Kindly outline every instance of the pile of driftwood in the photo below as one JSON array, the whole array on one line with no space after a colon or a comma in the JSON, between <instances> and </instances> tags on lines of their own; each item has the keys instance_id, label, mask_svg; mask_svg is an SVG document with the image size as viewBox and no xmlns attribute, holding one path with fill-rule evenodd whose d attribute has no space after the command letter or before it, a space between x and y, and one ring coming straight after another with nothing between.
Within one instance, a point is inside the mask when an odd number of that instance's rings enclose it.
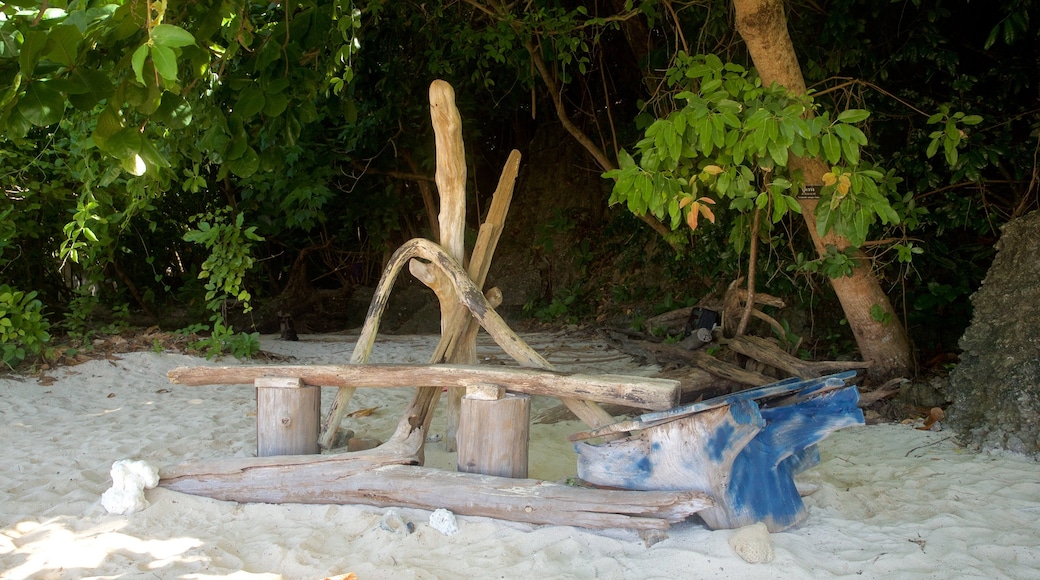
<instances>
[{"instance_id":1,"label":"pile of driftwood","mask_svg":"<svg viewBox=\"0 0 1040 580\"><path fill-rule=\"evenodd\" d=\"M845 360L825 361L812 361L800 359L781 347L780 340L762 338L738 331L741 312L749 312L751 316L766 323L780 336L786 335L782 326L758 307L763 306L783 308L784 304L780 299L760 292L753 296L749 306L747 291L739 287L739 278L727 289L722 300L707 300L705 306L681 308L649 319L644 324L645 332L629 329L604 330L601 335L613 348L651 364L657 364L668 370L664 374L681 382L681 399L683 403L724 395L767 384L786 378L812 379L836 372L869 368L870 362ZM705 313L712 313L708 320L717 320L718 324L709 323L697 329L697 321L706 318ZM788 346L789 350L798 351L796 343Z\"/></svg>"}]
</instances>

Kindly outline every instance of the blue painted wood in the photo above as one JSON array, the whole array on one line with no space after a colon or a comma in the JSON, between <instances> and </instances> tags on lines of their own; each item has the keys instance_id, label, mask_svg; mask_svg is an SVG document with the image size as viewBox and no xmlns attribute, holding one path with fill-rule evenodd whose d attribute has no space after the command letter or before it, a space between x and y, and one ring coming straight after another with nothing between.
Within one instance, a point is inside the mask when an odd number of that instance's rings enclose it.
<instances>
[{"instance_id":1,"label":"blue painted wood","mask_svg":"<svg viewBox=\"0 0 1040 580\"><path fill-rule=\"evenodd\" d=\"M819 463L819 453L816 444L837 429L864 423L862 413L857 407L858 389L845 386L845 380L856 376L854 371L808 380L792 379L667 411L643 415L634 423L645 426L630 438L601 445L577 444L579 477L594 484L642 490L692 490L710 493L717 505L698 513L712 528L733 528L764 521L771 531L784 530L805 518L805 508L794 482L794 475Z\"/></svg>"},{"instance_id":2,"label":"blue painted wood","mask_svg":"<svg viewBox=\"0 0 1040 580\"><path fill-rule=\"evenodd\" d=\"M818 452L814 453L815 445L835 430L863 423L863 416L857 405L859 395L856 387L849 387L807 399L794 405L764 409L760 411L767 425L740 452L734 460L729 487L715 497L716 507L700 514L711 526L738 527L764 521L772 532L783 530L801 521L805 516L804 504L795 486L794 475L818 460Z\"/></svg>"},{"instance_id":3,"label":"blue painted wood","mask_svg":"<svg viewBox=\"0 0 1040 580\"><path fill-rule=\"evenodd\" d=\"M689 490L714 494L730 473L733 461L739 453L767 424L753 401L739 401L728 407L713 409L698 415L681 418L666 428L643 430L638 437L596 445L577 443L575 449L579 456L577 468L579 478L594 484L636 490Z\"/></svg>"}]
</instances>

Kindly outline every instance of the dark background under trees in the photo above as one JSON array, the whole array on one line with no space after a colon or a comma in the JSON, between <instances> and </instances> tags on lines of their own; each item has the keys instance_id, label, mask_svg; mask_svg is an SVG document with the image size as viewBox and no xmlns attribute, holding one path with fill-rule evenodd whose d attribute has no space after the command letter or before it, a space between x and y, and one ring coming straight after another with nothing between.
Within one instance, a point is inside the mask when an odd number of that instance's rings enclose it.
<instances>
[{"instance_id":1,"label":"dark background under trees","mask_svg":"<svg viewBox=\"0 0 1040 580\"><path fill-rule=\"evenodd\" d=\"M438 77L453 84L463 119L469 169L470 223L475 232L509 150L524 154L517 193L490 283L504 288L507 314L544 321L633 321L719 293L746 268L746 256L734 251L722 226L660 234L621 206L607 206L612 183L600 176L605 169L565 126L570 122L615 164L618 149L631 148L648 122L676 106L662 79L678 52L707 53L751 67L727 2L534 2L508 7L492 2L210 2L168 2L164 20L191 32L202 47L177 46L176 84L149 58L139 83L129 58L141 41L141 15L126 7L123 23L67 45L79 52L64 58L49 44L27 75L28 32L49 20L27 16L39 2L6 2L0 62L2 144L0 148L0 285L35 295L51 334L75 334L131 322L174 329L205 322L223 307L237 330L276 331L278 312L289 312L313 333L340 330L361 323L369 287L373 286L389 253L409 237L432 237L436 192L427 88ZM953 351L971 316L969 299L986 273L1003 223L1037 208L1037 157L1040 122L1040 9L1026 1L971 2L838 0L786 2L788 22L806 81L826 109L869 109L867 158L902 178L894 204L904 220L896 227L876 228L870 246L883 284L905 321L924 363ZM806 267L807 236L793 220L774 230L759 264L761 288L791 305L779 317L810 339L805 343L826 357L855 348L823 276ZM932 116L943 111L982 116L983 122L966 130L955 164L928 154ZM237 270L243 276L231 294L205 284ZM114 132L102 130L117 99L125 99ZM897 259L891 245L919 248L909 263Z\"/></svg>"}]
</instances>

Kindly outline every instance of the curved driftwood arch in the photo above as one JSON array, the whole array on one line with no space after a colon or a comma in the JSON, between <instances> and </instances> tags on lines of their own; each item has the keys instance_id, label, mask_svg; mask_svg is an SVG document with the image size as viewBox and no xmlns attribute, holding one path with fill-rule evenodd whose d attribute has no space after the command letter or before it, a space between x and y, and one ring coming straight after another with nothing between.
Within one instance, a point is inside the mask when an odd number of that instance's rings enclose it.
<instances>
[{"instance_id":1,"label":"curved driftwood arch","mask_svg":"<svg viewBox=\"0 0 1040 580\"><path fill-rule=\"evenodd\" d=\"M502 349L522 366L553 371L553 366L518 336L494 309L460 264L438 245L428 240L417 238L405 243L393 254L376 289L366 320L350 360L350 364L362 364L368 361L389 295L398 276L406 263L416 258L427 260L423 268L437 270L450 285L457 300L489 334ZM404 416L391 440L405 439L416 428L425 427L442 389L425 387L418 390L415 398ZM346 408L355 389L350 387L341 387L327 415L319 442L323 448L328 448L335 437L335 432L346 413ZM611 424L615 420L594 402L564 397L563 403L584 422L594 428Z\"/></svg>"}]
</instances>

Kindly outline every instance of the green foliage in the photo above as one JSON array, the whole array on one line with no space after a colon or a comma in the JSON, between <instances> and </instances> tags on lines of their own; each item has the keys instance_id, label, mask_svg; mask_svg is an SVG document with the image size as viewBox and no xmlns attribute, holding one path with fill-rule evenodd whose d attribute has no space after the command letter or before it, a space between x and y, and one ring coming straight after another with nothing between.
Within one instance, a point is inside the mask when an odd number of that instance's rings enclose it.
<instances>
[{"instance_id":1,"label":"green foliage","mask_svg":"<svg viewBox=\"0 0 1040 580\"><path fill-rule=\"evenodd\" d=\"M49 324L43 314L43 306L35 291L25 292L4 284L0 286L0 360L11 369L28 357L39 355L50 341Z\"/></svg>"},{"instance_id":2,"label":"green foliage","mask_svg":"<svg viewBox=\"0 0 1040 580\"><path fill-rule=\"evenodd\" d=\"M686 105L651 123L635 147L639 162L625 151L619 155L620 167L603 175L616 180L610 200L611 204L624 202L637 215L649 213L676 228L683 222L696 230L700 216L715 222L712 205L727 199L728 209L743 213L756 209L767 211L770 223L779 223L787 214L802 212L796 198L804 185L803 177L789 168L789 156L821 157L834 166L826 176L817 217L821 234L833 230L848 237L854 245L861 245L872 223L895 224L899 219L885 194L892 177L860 161L860 148L868 143L865 134L857 125L870 115L864 110L849 109L832 118L829 112L820 110L809 97L792 97L781 86L763 87L757 76L738 64L724 63L715 55L680 56L665 75L678 100ZM744 222L736 220L730 238L740 251L746 241Z\"/></svg>"},{"instance_id":3,"label":"green foliage","mask_svg":"<svg viewBox=\"0 0 1040 580\"><path fill-rule=\"evenodd\" d=\"M857 265L856 261L848 251L839 251L834 245L826 245L826 255L812 260L807 259L803 253L798 253L795 257L795 262L787 266L787 270L812 273L822 273L828 278L832 279L844 277L851 277Z\"/></svg>"},{"instance_id":4,"label":"green foliage","mask_svg":"<svg viewBox=\"0 0 1040 580\"><path fill-rule=\"evenodd\" d=\"M540 306L534 301L530 301L523 306L524 315L531 316L544 323L549 323L561 321L571 324L577 323L581 317L588 314L588 310L581 282L577 282L572 286L565 289L552 297L548 304Z\"/></svg>"},{"instance_id":5,"label":"green foliage","mask_svg":"<svg viewBox=\"0 0 1040 580\"><path fill-rule=\"evenodd\" d=\"M940 111L928 118L927 125L939 125L943 128L929 133L930 142L926 151L926 156L931 159L936 153L941 145L948 165L952 167L957 166L958 156L958 148L967 135L960 125L969 126L977 125L982 122L982 117L977 115L966 115L962 112L956 112L951 115L949 105L940 105Z\"/></svg>"},{"instance_id":6,"label":"green foliage","mask_svg":"<svg viewBox=\"0 0 1040 580\"><path fill-rule=\"evenodd\" d=\"M253 358L260 350L259 333L235 332L231 326L225 324L220 315L214 315L211 319L213 324L210 336L191 343L191 348L198 350L209 360L225 353L229 353L237 358ZM205 331L207 327L199 325L193 328L190 333Z\"/></svg>"},{"instance_id":7,"label":"green foliage","mask_svg":"<svg viewBox=\"0 0 1040 580\"><path fill-rule=\"evenodd\" d=\"M206 280L206 299L208 308L215 311L219 309L224 301L229 298L237 300L243 304L245 312L249 312L251 295L243 286L243 279L253 265L255 259L251 256L250 242L264 240L255 233L256 227L244 227L244 217L242 213L235 214L232 221L232 210L227 208L209 214L196 216L197 229L185 234L183 239L203 246L210 251L210 255L203 264L198 278Z\"/></svg>"}]
</instances>

